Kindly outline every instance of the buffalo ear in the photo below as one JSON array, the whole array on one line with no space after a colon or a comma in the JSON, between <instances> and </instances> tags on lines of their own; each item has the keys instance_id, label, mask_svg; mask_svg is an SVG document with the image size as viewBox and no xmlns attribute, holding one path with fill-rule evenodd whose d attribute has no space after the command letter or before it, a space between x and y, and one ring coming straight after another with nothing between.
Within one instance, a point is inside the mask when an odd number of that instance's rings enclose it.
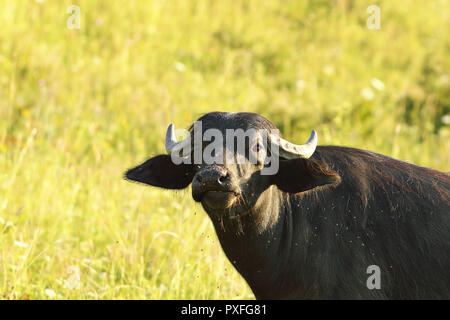
<instances>
[{"instance_id":1,"label":"buffalo ear","mask_svg":"<svg viewBox=\"0 0 450 320\"><path fill-rule=\"evenodd\" d=\"M297 193L309 190L318 187L340 182L340 177L336 172L329 170L323 162L317 160L301 159L294 159L292 160L281 160L278 173L274 177L274 183L280 190L291 193Z\"/></svg>"},{"instance_id":2,"label":"buffalo ear","mask_svg":"<svg viewBox=\"0 0 450 320\"><path fill-rule=\"evenodd\" d=\"M158 187L169 189L184 189L192 182L193 176L193 170L191 165L187 164L181 164L177 165L173 163L169 155L159 155L154 157L153 157L136 167L129 170L125 173L125 179L139 182Z\"/></svg>"}]
</instances>

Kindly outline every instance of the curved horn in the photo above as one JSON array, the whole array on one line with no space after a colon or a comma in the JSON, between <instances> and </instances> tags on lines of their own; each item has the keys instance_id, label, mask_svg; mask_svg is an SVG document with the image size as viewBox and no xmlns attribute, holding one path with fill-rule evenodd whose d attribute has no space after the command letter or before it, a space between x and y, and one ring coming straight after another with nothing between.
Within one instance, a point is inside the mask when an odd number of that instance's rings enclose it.
<instances>
[{"instance_id":1,"label":"curved horn","mask_svg":"<svg viewBox=\"0 0 450 320\"><path fill-rule=\"evenodd\" d=\"M166 139L165 143L166 151L169 153L176 151L179 151L185 148L189 145L190 147L190 138L189 136L183 140L179 142L178 143L175 134L175 128L173 124L170 124L167 130L166 135ZM187 154L191 150L186 150L183 154Z\"/></svg>"},{"instance_id":2,"label":"curved horn","mask_svg":"<svg viewBox=\"0 0 450 320\"><path fill-rule=\"evenodd\" d=\"M318 136L316 131L312 129L311 135L307 142L303 145L297 145L283 139L276 135L271 134L271 140L272 144L278 145L279 152L279 156L289 160L297 158L310 158L315 151L317 144L318 140Z\"/></svg>"}]
</instances>

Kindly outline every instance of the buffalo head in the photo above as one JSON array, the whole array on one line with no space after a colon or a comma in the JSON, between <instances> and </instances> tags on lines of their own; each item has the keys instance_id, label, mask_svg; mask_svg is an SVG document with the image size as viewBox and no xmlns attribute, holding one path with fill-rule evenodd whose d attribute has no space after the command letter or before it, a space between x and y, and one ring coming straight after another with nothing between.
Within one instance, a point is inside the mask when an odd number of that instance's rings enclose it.
<instances>
[{"instance_id":1,"label":"buffalo head","mask_svg":"<svg viewBox=\"0 0 450 320\"><path fill-rule=\"evenodd\" d=\"M183 189L192 183L192 195L194 200L201 203L209 214L232 218L243 215L264 204L264 195L268 189L275 188L286 193L298 193L338 181L339 177L335 172L327 170L319 161L310 159L314 152L317 144L317 134L314 130L305 145L296 145L281 138L277 129L269 120L257 114L249 113L234 113L212 112L203 116L195 122L188 131L185 139L177 141L173 125L169 126L166 136L166 149L169 154L155 156L134 168L127 171L125 175L126 179L136 181L158 187L170 189Z\"/></svg>"}]
</instances>

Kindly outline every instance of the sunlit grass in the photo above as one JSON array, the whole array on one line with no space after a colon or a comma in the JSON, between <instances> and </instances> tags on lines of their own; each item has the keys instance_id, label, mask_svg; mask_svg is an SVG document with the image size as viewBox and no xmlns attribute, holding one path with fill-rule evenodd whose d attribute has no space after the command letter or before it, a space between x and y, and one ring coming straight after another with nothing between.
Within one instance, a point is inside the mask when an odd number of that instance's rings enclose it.
<instances>
[{"instance_id":1,"label":"sunlit grass","mask_svg":"<svg viewBox=\"0 0 450 320\"><path fill-rule=\"evenodd\" d=\"M124 170L152 155L163 152L165 128L172 121L179 127L186 127L201 114L212 110L260 112L274 122L289 140L303 142L312 128L318 129L320 144L346 145L371 150L449 172L450 148L450 107L449 58L450 3L446 1L378 1L381 11L381 30L367 30L367 1L74 1L81 8L81 30L66 29L67 8L73 1L0 1L0 214L0 297L10 299L170 299L253 298L251 291L224 256L209 220L201 207L193 203L189 190L178 192L161 191L122 181Z\"/></svg>"}]
</instances>

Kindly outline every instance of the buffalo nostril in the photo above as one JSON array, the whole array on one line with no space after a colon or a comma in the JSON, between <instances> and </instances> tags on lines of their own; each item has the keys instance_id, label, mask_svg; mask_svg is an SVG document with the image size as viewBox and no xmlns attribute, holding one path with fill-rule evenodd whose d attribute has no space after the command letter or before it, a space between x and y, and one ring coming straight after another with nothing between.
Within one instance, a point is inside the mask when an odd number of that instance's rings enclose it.
<instances>
[{"instance_id":1,"label":"buffalo nostril","mask_svg":"<svg viewBox=\"0 0 450 320\"><path fill-rule=\"evenodd\" d=\"M228 173L226 173L222 174L219 178L219 182L222 183L223 183L228 179L229 175Z\"/></svg>"}]
</instances>

